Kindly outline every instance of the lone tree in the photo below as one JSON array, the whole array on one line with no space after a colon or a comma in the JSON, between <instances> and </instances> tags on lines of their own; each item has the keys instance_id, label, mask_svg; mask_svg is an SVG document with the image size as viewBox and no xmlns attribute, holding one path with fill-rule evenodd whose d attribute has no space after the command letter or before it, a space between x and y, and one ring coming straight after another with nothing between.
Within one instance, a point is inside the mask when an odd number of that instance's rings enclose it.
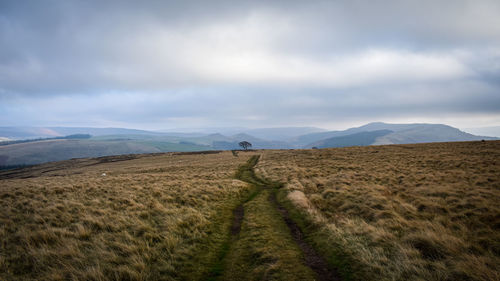
<instances>
[{"instance_id":1,"label":"lone tree","mask_svg":"<svg viewBox=\"0 0 500 281\"><path fill-rule=\"evenodd\" d=\"M252 146L252 144L246 141L241 141L243 142L239 142L239 146L246 150L249 149L247 148Z\"/></svg>"}]
</instances>

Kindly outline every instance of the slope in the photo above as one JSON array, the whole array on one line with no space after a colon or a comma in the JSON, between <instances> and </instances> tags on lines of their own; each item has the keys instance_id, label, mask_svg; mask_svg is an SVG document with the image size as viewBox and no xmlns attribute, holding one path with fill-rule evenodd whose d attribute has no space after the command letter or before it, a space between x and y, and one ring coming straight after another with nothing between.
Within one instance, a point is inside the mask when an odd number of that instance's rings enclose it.
<instances>
[{"instance_id":1,"label":"slope","mask_svg":"<svg viewBox=\"0 0 500 281\"><path fill-rule=\"evenodd\" d=\"M370 132L384 130L391 130L393 133L380 136L375 141L369 144L395 144L414 143L435 142L458 141L467 141L484 139L489 140L498 139L491 137L477 136L463 132L453 127L441 124L427 124L423 123L407 124L390 124L379 122L366 124L362 126L341 131L333 131L321 133L309 134L301 136L293 140L292 144L299 147L312 147L315 143L328 142L328 139L339 137L348 136L353 141L353 145L360 145L355 143L364 143L362 139L357 139L355 134L363 132ZM358 135L362 137L365 135Z\"/></svg>"},{"instance_id":2,"label":"slope","mask_svg":"<svg viewBox=\"0 0 500 281\"><path fill-rule=\"evenodd\" d=\"M356 146L364 146L373 144L378 138L390 134L394 131L386 130L375 130L377 131L364 132L356 133L344 136L330 138L313 143L306 146L306 148L310 148L314 147L321 148L337 147Z\"/></svg>"},{"instance_id":3,"label":"slope","mask_svg":"<svg viewBox=\"0 0 500 281\"><path fill-rule=\"evenodd\" d=\"M99 157L103 156L129 154L152 153L174 151L190 151L211 150L209 146L204 146L191 144L173 143L150 140L108 140L98 141L90 139L91 140L49 140L0 146L0 166L22 165L24 164L29 165L55 161L65 160L73 158Z\"/></svg>"}]
</instances>

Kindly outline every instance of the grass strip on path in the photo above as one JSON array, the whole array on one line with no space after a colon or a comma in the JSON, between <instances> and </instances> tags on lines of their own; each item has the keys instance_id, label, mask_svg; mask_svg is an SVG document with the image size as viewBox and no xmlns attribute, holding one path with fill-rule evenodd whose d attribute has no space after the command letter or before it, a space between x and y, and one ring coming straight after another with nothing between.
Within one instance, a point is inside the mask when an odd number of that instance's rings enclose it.
<instances>
[{"instance_id":1,"label":"grass strip on path","mask_svg":"<svg viewBox=\"0 0 500 281\"><path fill-rule=\"evenodd\" d=\"M236 178L249 183L256 187L256 191L247 198L244 203L234 210L231 245L226 245L226 251L217 267L217 275L211 276L211 280L338 280L336 273L330 270L326 263L304 239L297 225L290 219L285 210L275 199L275 194L280 184L267 181L256 176L253 168L258 162L259 156L252 156L246 164L240 166L236 173Z\"/></svg>"},{"instance_id":2,"label":"grass strip on path","mask_svg":"<svg viewBox=\"0 0 500 281\"><path fill-rule=\"evenodd\" d=\"M270 189L266 189L261 192L252 200L244 204L245 213L239 238L234 242L227 256L225 264L225 271L222 280L316 280L315 273L303 263L303 256L300 249L294 241L286 225L277 211L268 199L270 193Z\"/></svg>"}]
</instances>

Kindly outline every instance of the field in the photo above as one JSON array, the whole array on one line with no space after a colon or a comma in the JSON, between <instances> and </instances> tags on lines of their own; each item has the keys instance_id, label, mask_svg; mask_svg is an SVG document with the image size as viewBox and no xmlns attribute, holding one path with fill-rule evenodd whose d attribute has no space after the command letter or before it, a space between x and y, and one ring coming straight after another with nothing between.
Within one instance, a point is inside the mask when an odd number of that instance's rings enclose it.
<instances>
[{"instance_id":1,"label":"field","mask_svg":"<svg viewBox=\"0 0 500 281\"><path fill-rule=\"evenodd\" d=\"M359 147L336 149L285 151L264 151L257 170L262 176L273 180L287 183L281 194L282 199L290 202L298 210L297 219L303 221L311 240L346 277L358 280L500 280L500 142L482 142L445 143Z\"/></svg>"},{"instance_id":2,"label":"field","mask_svg":"<svg viewBox=\"0 0 500 281\"><path fill-rule=\"evenodd\" d=\"M500 141L481 142L440 143L303 150L263 150L243 152L219 152L128 155L56 162L0 173L0 280L500 280Z\"/></svg>"},{"instance_id":3,"label":"field","mask_svg":"<svg viewBox=\"0 0 500 281\"><path fill-rule=\"evenodd\" d=\"M198 279L209 270L218 253L218 247L226 238L232 210L239 198L249 191L249 186L233 178L238 166L246 161L252 153L242 153L235 158L230 151L213 154L169 154L149 156L143 155L131 160L125 156L96 159L72 160L34 167L9 179L2 179L0 193L0 280L34 279L41 280L160 280Z\"/></svg>"}]
</instances>

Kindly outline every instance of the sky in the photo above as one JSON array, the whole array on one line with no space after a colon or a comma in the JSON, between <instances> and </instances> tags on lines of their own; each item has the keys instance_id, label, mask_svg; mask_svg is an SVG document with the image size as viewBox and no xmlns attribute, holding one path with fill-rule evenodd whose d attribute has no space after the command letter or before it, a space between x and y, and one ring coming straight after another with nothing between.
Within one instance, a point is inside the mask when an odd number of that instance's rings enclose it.
<instances>
[{"instance_id":1,"label":"sky","mask_svg":"<svg viewBox=\"0 0 500 281\"><path fill-rule=\"evenodd\" d=\"M462 128L500 125L500 0L421 0L239 1L74 1L70 0L20 1L0 0L0 126L69 126L120 127L156 130L177 128L314 126L329 129L341 129L376 121L395 123L443 123Z\"/></svg>"}]
</instances>

